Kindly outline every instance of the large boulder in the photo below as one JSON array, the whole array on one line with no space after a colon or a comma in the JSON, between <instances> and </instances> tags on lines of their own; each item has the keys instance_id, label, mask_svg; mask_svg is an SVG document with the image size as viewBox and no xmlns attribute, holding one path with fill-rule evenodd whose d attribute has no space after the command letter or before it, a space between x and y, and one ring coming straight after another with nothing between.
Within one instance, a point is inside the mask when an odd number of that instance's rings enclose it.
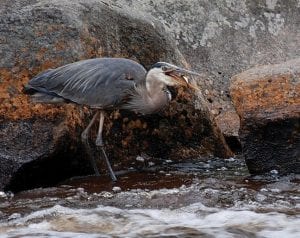
<instances>
[{"instance_id":1,"label":"large boulder","mask_svg":"<svg viewBox=\"0 0 300 238\"><path fill-rule=\"evenodd\" d=\"M59 106L35 104L31 104L29 98L22 93L23 86L38 72L82 59L106 56L120 56L133 59L141 63L146 67L158 61L167 61L187 66L186 62L169 36L159 22L149 16L145 16L125 7L115 5L110 2L77 0L73 1L62 0L58 1L26 0L9 0L1 2L0 15L0 109L0 188L17 190L37 186L49 185L69 176L91 173L92 171L80 145L80 133L87 124L92 112L85 108L80 109L72 104ZM208 154L225 157L231 154L220 132L213 121L201 93L194 94L180 90L176 92L178 100L172 102L171 106L160 114L147 117L139 117L133 113L121 112L110 113L110 119L106 121L104 134L108 155L114 159L115 168L120 168L139 154L145 153L150 156L175 159Z\"/></svg>"},{"instance_id":2,"label":"large boulder","mask_svg":"<svg viewBox=\"0 0 300 238\"><path fill-rule=\"evenodd\" d=\"M245 157L250 173L255 174L260 174L276 170L281 174L290 173L300 173L300 58L279 64L263 66L250 69L232 77L230 90L233 102L241 121L240 136Z\"/></svg>"},{"instance_id":3,"label":"large boulder","mask_svg":"<svg viewBox=\"0 0 300 238\"><path fill-rule=\"evenodd\" d=\"M239 121L230 102L229 81L232 76L252 67L259 65L279 63L300 56L300 6L299 1L257 0L230 0L222 1L200 0L190 0L186 1L178 0L141 0L137 1L127 0L113 0L107 2L112 2L122 5L127 5L135 12L140 11L151 15L160 20L173 36L179 49L193 68L205 74L205 79L198 82L202 86L205 98L208 102L208 106L214 116L218 117L217 122L225 136L233 142L238 140Z\"/></svg>"}]
</instances>

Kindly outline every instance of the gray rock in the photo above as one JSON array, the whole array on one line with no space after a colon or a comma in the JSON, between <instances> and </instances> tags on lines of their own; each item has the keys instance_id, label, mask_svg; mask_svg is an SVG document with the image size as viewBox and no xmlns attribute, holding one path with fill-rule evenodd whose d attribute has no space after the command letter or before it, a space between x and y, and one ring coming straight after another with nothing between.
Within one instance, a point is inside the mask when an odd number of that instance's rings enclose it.
<instances>
[{"instance_id":1,"label":"gray rock","mask_svg":"<svg viewBox=\"0 0 300 238\"><path fill-rule=\"evenodd\" d=\"M300 80L300 58L279 64L255 67L236 75L232 77L230 90L234 105L238 113L241 120L240 137L247 165L250 173L255 174L271 173L272 174L300 173Z\"/></svg>"},{"instance_id":2,"label":"gray rock","mask_svg":"<svg viewBox=\"0 0 300 238\"><path fill-rule=\"evenodd\" d=\"M178 0L141 0L137 1L127 0L112 0L106 2L114 2L121 5L127 4L135 12L141 11L153 16L161 21L174 38L179 49L193 68L203 73L203 80L197 82L210 93L204 95L209 102L209 107L215 116L221 115L222 120L218 120L218 124L226 136L230 137L238 135L238 122L233 122L237 127L230 126L234 117L227 117L227 111L234 111L230 103L229 86L229 79L236 74L254 66L282 62L300 56L300 1L280 0L231 0L227 1L193 0L186 1ZM224 128L224 124L230 125Z\"/></svg>"}]
</instances>

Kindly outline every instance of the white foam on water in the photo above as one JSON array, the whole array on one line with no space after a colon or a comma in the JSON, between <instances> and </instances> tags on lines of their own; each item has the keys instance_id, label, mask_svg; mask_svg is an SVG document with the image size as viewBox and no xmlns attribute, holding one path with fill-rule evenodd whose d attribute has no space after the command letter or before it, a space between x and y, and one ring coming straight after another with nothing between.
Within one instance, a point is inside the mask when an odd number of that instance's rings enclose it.
<instances>
[{"instance_id":1,"label":"white foam on water","mask_svg":"<svg viewBox=\"0 0 300 238\"><path fill-rule=\"evenodd\" d=\"M23 237L76 237L149 237L172 236L185 237L183 236L198 237L202 235L211 235L215 237L246 237L250 235L254 236L275 238L278 237L293 238L300 237L300 216L296 215L290 216L286 214L277 212L260 213L255 211L247 210L247 208L233 208L229 209L209 208L200 203L195 204L177 209L121 209L113 207L104 206L88 209L73 209L57 205L51 208L35 212L23 217L12 220L5 223L0 223L0 238Z\"/></svg>"}]
</instances>

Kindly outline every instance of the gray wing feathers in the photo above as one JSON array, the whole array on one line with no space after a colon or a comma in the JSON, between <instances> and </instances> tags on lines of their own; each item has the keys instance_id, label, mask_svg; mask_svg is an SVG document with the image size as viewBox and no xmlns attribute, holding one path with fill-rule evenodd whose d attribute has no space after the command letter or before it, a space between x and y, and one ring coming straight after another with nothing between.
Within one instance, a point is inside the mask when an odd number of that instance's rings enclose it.
<instances>
[{"instance_id":1,"label":"gray wing feathers","mask_svg":"<svg viewBox=\"0 0 300 238\"><path fill-rule=\"evenodd\" d=\"M27 88L36 89L34 90L52 95L54 94L65 99L81 104L88 105L92 107L103 108L116 105L121 102L126 95L134 86L134 81L139 81L144 80L147 71L139 64L133 61L127 59L111 58L96 58L98 59L93 59L81 61L70 64L54 69L48 70L38 75L28 83ZM127 80L125 75L131 75L133 80Z\"/></svg>"}]
</instances>

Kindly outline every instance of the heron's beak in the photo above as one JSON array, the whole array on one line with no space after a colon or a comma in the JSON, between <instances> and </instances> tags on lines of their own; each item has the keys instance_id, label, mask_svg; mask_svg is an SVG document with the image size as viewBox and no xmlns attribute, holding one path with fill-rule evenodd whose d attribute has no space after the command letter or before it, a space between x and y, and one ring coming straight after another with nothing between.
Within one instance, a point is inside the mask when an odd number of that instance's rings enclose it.
<instances>
[{"instance_id":1,"label":"heron's beak","mask_svg":"<svg viewBox=\"0 0 300 238\"><path fill-rule=\"evenodd\" d=\"M165 72L165 73L173 78L176 83L177 84L186 87L191 88L195 90L200 90L197 86L193 84L188 76L191 75L196 75L200 76L201 75L195 72L180 68L174 68L176 69L171 69Z\"/></svg>"}]
</instances>

